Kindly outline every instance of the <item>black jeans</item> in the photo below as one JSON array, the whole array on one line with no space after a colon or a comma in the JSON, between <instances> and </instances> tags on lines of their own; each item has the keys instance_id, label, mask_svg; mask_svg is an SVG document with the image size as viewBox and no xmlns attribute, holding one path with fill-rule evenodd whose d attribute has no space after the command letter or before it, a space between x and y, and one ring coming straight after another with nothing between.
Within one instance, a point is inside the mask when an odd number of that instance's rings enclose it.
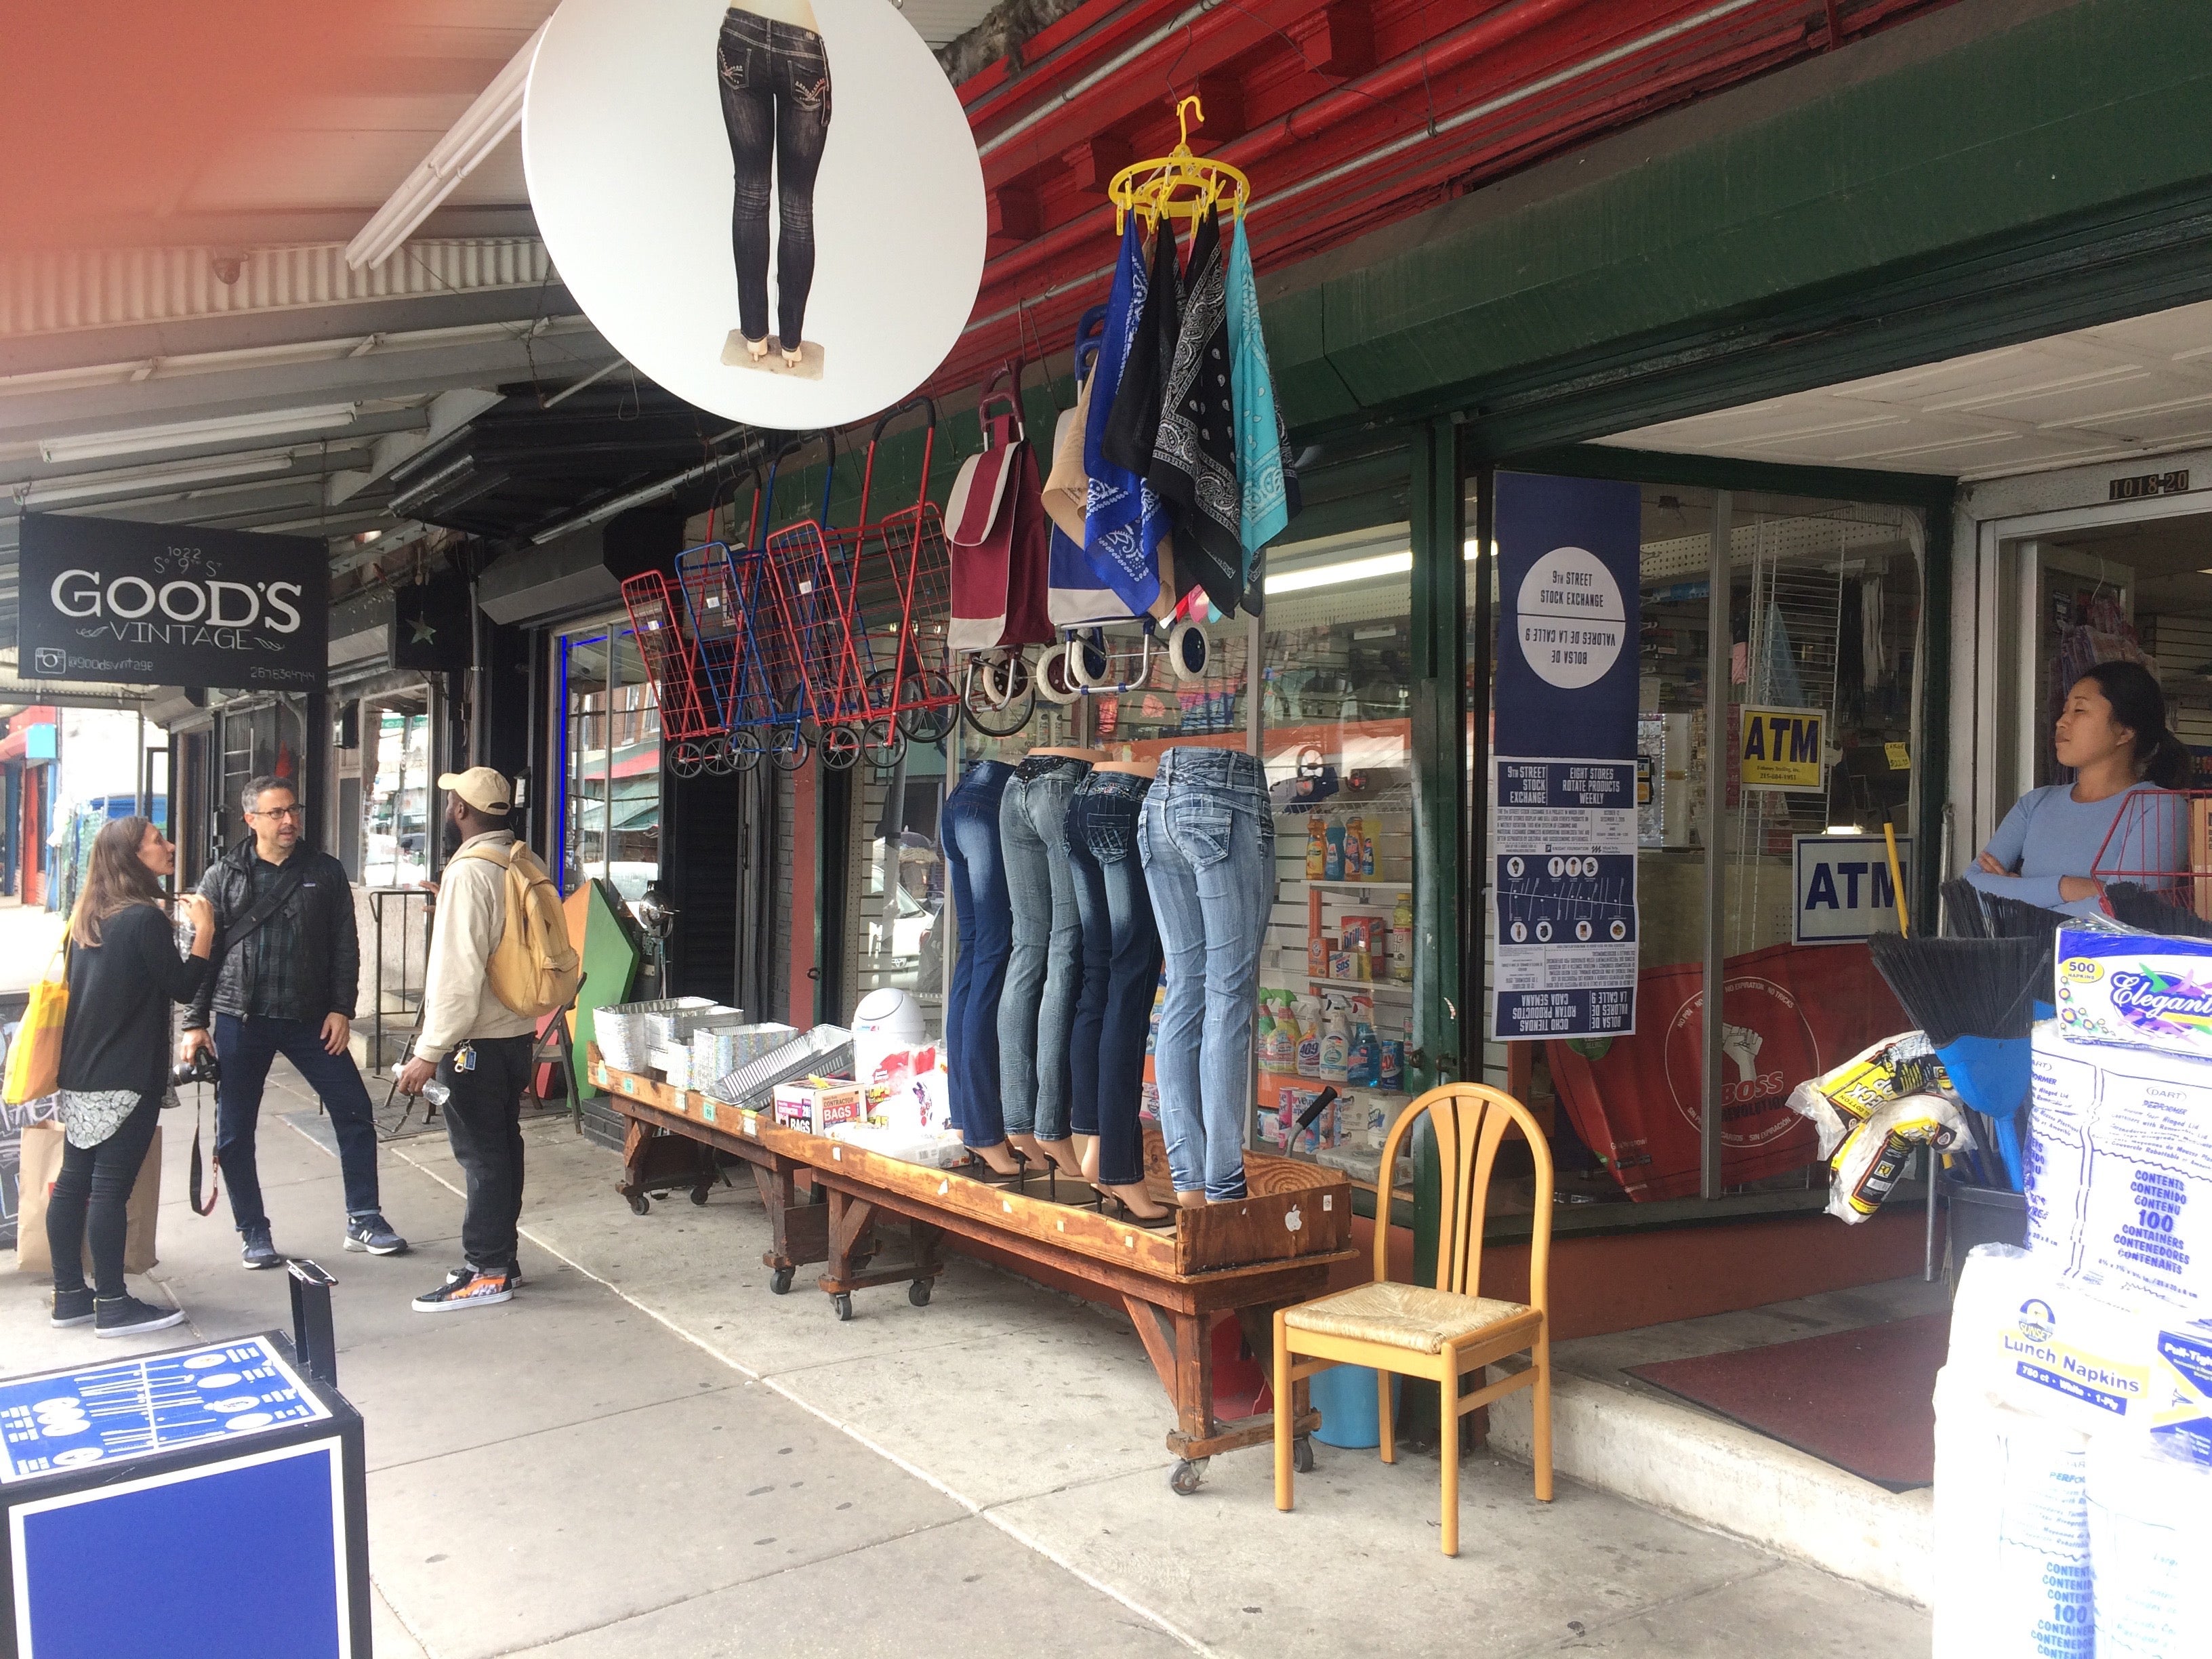
<instances>
[{"instance_id":1,"label":"black jeans","mask_svg":"<svg viewBox=\"0 0 2212 1659\"><path fill-rule=\"evenodd\" d=\"M380 1207L376 1134L372 1104L351 1053L330 1054L322 1045L320 1021L216 1014L212 1030L222 1074L217 1086L216 1161L228 1185L234 1224L240 1230L269 1224L258 1179L256 1146L258 1115L269 1069L278 1053L288 1058L315 1091L329 1115L338 1146L348 1217L376 1213Z\"/></svg>"},{"instance_id":2,"label":"black jeans","mask_svg":"<svg viewBox=\"0 0 2212 1659\"><path fill-rule=\"evenodd\" d=\"M57 1292L82 1290L82 1255L88 1231L94 1266L95 1294L108 1299L125 1295L125 1261L128 1200L155 1130L162 1097L159 1092L148 1094L106 1140L90 1149L66 1144L46 1211L46 1230Z\"/></svg>"},{"instance_id":3,"label":"black jeans","mask_svg":"<svg viewBox=\"0 0 2212 1659\"><path fill-rule=\"evenodd\" d=\"M732 233L741 331L748 341L763 341L768 335L769 207L772 163L779 210L777 322L781 345L788 351L799 349L815 262L813 194L831 116L831 82L823 39L811 31L733 10L727 14L718 40L718 64L723 111L734 165Z\"/></svg>"},{"instance_id":4,"label":"black jeans","mask_svg":"<svg viewBox=\"0 0 2212 1659\"><path fill-rule=\"evenodd\" d=\"M462 1242L467 1264L481 1271L500 1271L514 1259L524 1188L524 1143L519 1123L520 1101L528 1085L533 1038L521 1036L471 1040L439 1061L435 1076L452 1091L442 1108L450 1145L466 1180ZM454 1060L463 1049L473 1050L476 1063L471 1071L455 1070Z\"/></svg>"}]
</instances>

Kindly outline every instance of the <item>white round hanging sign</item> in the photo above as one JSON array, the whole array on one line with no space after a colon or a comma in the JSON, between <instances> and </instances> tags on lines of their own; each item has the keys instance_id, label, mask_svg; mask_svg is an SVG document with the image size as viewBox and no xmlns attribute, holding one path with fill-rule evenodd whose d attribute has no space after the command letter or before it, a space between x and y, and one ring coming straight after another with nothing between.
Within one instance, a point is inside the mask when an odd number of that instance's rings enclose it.
<instances>
[{"instance_id":1,"label":"white round hanging sign","mask_svg":"<svg viewBox=\"0 0 2212 1659\"><path fill-rule=\"evenodd\" d=\"M1533 562L1516 594L1516 626L1522 649L1529 665L1545 683L1567 690L1594 684L1611 669L1623 649L1627 623L1624 596L1608 566L1593 552L1579 547L1562 545Z\"/></svg>"},{"instance_id":2,"label":"white round hanging sign","mask_svg":"<svg viewBox=\"0 0 2212 1659\"><path fill-rule=\"evenodd\" d=\"M971 315L985 259L986 206L980 159L958 98L922 39L886 0L562 0L538 47L526 100L522 143L533 214L562 280L599 332L640 371L686 401L736 421L771 429L806 430L858 421L900 402L942 363Z\"/></svg>"}]
</instances>

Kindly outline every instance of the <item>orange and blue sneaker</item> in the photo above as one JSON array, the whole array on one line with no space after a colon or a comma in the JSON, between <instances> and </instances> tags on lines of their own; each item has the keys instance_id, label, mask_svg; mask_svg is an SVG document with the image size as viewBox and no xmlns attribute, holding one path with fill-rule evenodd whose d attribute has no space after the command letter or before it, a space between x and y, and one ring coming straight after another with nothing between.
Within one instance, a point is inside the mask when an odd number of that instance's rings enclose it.
<instances>
[{"instance_id":1,"label":"orange and blue sneaker","mask_svg":"<svg viewBox=\"0 0 2212 1659\"><path fill-rule=\"evenodd\" d=\"M415 1298L411 1305L415 1310L432 1313L466 1310L498 1304L512 1299L514 1284L507 1271L485 1272L465 1267L451 1271L439 1288Z\"/></svg>"}]
</instances>

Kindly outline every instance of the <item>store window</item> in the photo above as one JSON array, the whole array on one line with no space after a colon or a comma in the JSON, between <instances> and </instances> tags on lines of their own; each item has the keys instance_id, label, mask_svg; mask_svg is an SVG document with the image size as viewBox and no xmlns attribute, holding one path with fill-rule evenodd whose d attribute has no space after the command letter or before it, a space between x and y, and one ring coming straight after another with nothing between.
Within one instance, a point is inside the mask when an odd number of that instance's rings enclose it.
<instances>
[{"instance_id":1,"label":"store window","mask_svg":"<svg viewBox=\"0 0 2212 1659\"><path fill-rule=\"evenodd\" d=\"M1636 888L1637 991L1634 1034L1510 1044L1510 1076L1549 1125L1561 1191L1579 1200L1658 1200L1700 1195L1705 1105L1716 1103L1723 1130L1719 1190L1732 1194L1824 1187L1808 1127L1785 1107L1796 1085L1910 1023L1873 969L1864 939L1899 925L1885 830L1894 833L1907 888L1917 849L1911 841L1923 526L1916 512L1879 505L1647 485L1641 495ZM1805 782L1789 787L1746 787L1747 742L1779 732L1802 748ZM1724 984L1719 1075L1707 1077L1704 1045L1707 917L1718 915ZM1722 685L1711 684L1712 579L1719 568L1726 583ZM1718 804L1707 788L1710 728L1718 707L1726 777ZM1725 512L1725 554L1716 547L1716 515ZM1475 914L1494 928L1488 888Z\"/></svg>"},{"instance_id":2,"label":"store window","mask_svg":"<svg viewBox=\"0 0 2212 1659\"><path fill-rule=\"evenodd\" d=\"M660 864L661 750L658 707L631 629L626 622L609 622L561 634L556 639L556 836L562 852L561 886L565 893L595 878L607 880L628 900L635 901L658 876Z\"/></svg>"},{"instance_id":3,"label":"store window","mask_svg":"<svg viewBox=\"0 0 2212 1659\"><path fill-rule=\"evenodd\" d=\"M942 1034L946 976L951 963L947 875L940 840L939 816L946 784L945 744L909 744L891 770L860 766L854 789L852 866L848 876L857 906L848 933L848 984L854 1003L877 989L905 989L917 1000L931 1038Z\"/></svg>"},{"instance_id":4,"label":"store window","mask_svg":"<svg viewBox=\"0 0 2212 1659\"><path fill-rule=\"evenodd\" d=\"M364 772L369 782L362 795L362 883L368 888L410 888L428 879L434 793L429 746L429 719L423 697L371 701L363 707Z\"/></svg>"}]
</instances>

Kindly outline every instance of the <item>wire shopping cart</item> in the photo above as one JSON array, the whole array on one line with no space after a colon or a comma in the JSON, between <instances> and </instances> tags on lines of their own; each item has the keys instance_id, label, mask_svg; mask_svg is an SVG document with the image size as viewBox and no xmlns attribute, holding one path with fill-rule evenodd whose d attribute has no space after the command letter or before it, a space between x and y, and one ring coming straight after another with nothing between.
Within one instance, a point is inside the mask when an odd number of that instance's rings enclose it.
<instances>
[{"instance_id":1,"label":"wire shopping cart","mask_svg":"<svg viewBox=\"0 0 2212 1659\"><path fill-rule=\"evenodd\" d=\"M623 580L620 588L641 657L658 705L662 740L670 744L670 768L679 778L698 775L722 750L722 728L711 696L702 684L696 647L681 624L678 602L662 571L649 570Z\"/></svg>"},{"instance_id":2,"label":"wire shopping cart","mask_svg":"<svg viewBox=\"0 0 2212 1659\"><path fill-rule=\"evenodd\" d=\"M935 402L923 394L886 413L878 421L870 437L861 488L860 519L849 572L848 623L864 719L865 747L878 766L895 766L908 741L933 745L951 732L961 697L949 672L950 559L941 516L927 495L936 431ZM927 412L915 503L872 524L867 516L877 453L885 429L900 416L918 407Z\"/></svg>"},{"instance_id":3,"label":"wire shopping cart","mask_svg":"<svg viewBox=\"0 0 2212 1659\"><path fill-rule=\"evenodd\" d=\"M817 516L770 532L764 538L763 557L766 582L789 653L794 704L802 711L800 733L819 750L824 765L841 771L856 763L864 747L866 670L854 655L849 623L851 604L848 590L854 553L853 535L831 529L827 522L836 459L836 434L824 431L825 465L822 501ZM799 445L796 439L777 455L778 462Z\"/></svg>"}]
</instances>

